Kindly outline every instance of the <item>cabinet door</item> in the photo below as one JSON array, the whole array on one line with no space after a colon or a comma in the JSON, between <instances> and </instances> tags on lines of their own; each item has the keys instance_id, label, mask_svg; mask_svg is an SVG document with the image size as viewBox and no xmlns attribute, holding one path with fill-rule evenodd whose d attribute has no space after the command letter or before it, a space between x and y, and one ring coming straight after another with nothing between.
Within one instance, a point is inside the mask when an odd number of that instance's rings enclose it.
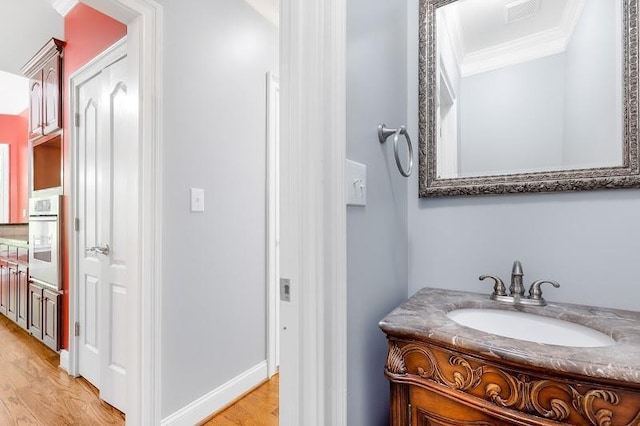
<instances>
[{"instance_id":1,"label":"cabinet door","mask_svg":"<svg viewBox=\"0 0 640 426\"><path fill-rule=\"evenodd\" d=\"M526 415L515 414L511 419L505 420L504 416L494 416L484 408L476 408L457 399L455 395L446 396L438 392L431 391L415 386L410 386L410 393L412 426L464 426L468 425L491 426L537 425L535 419ZM498 407L495 414L499 412ZM543 420L544 424L549 424Z\"/></svg>"},{"instance_id":2,"label":"cabinet door","mask_svg":"<svg viewBox=\"0 0 640 426\"><path fill-rule=\"evenodd\" d=\"M9 284L8 279L6 276L7 270L6 266L3 261L0 261L0 314L7 315L8 300L9 294Z\"/></svg>"},{"instance_id":3,"label":"cabinet door","mask_svg":"<svg viewBox=\"0 0 640 426\"><path fill-rule=\"evenodd\" d=\"M43 112L44 116L42 121L43 129L43 134L46 135L61 128L61 122L60 73L60 57L56 56L47 63L43 70Z\"/></svg>"},{"instance_id":4,"label":"cabinet door","mask_svg":"<svg viewBox=\"0 0 640 426\"><path fill-rule=\"evenodd\" d=\"M47 289L43 289L43 300L42 304L43 308L42 314L43 326L42 330L43 334L42 340L47 346L56 351L59 351L59 314L58 310L59 304L59 296L58 294Z\"/></svg>"},{"instance_id":5,"label":"cabinet door","mask_svg":"<svg viewBox=\"0 0 640 426\"><path fill-rule=\"evenodd\" d=\"M17 286L18 290L17 310L16 316L18 325L27 330L28 328L28 305L29 307L28 298L29 298L28 294L29 290L28 285L28 271L26 267L22 266L18 266L17 271Z\"/></svg>"},{"instance_id":6,"label":"cabinet door","mask_svg":"<svg viewBox=\"0 0 640 426\"><path fill-rule=\"evenodd\" d=\"M8 263L8 287L9 293L7 311L7 315L12 321L17 321L18 299L17 271L17 265Z\"/></svg>"},{"instance_id":7,"label":"cabinet door","mask_svg":"<svg viewBox=\"0 0 640 426\"><path fill-rule=\"evenodd\" d=\"M29 283L29 309L28 316L29 330L30 334L39 339L42 340L43 336L42 327L42 314L43 306L42 299L43 289L33 283Z\"/></svg>"},{"instance_id":8,"label":"cabinet door","mask_svg":"<svg viewBox=\"0 0 640 426\"><path fill-rule=\"evenodd\" d=\"M42 76L42 70L33 76L30 80L29 106L30 110L29 117L30 117L29 124L29 138L32 139L43 135L43 108L42 101L43 97Z\"/></svg>"}]
</instances>

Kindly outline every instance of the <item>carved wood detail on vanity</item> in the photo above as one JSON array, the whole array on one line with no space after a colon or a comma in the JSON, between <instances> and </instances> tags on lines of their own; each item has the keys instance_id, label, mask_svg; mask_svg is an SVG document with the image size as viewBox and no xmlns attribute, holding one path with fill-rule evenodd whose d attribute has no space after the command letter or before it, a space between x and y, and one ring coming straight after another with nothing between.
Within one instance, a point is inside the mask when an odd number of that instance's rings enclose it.
<instances>
[{"instance_id":1,"label":"carved wood detail on vanity","mask_svg":"<svg viewBox=\"0 0 640 426\"><path fill-rule=\"evenodd\" d=\"M405 426L407 422L395 422L393 414L401 412L400 406L411 407L411 425L506 425L511 424L534 425L551 425L561 423L576 425L613 426L622 425L629 426L640 425L640 390L631 386L604 384L578 377L561 378L552 371L540 369L518 371L515 367L502 365L493 360L487 361L477 354L463 352L419 341L400 340L390 338L385 372L392 384L392 424ZM394 403L395 395L401 399Z\"/></svg>"}]
</instances>

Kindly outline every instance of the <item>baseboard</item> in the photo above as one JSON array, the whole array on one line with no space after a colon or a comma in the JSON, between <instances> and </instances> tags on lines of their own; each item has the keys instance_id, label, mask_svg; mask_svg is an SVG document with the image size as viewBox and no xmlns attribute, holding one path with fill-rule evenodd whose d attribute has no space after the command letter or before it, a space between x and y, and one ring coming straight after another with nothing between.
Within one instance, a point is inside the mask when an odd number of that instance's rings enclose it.
<instances>
[{"instance_id":1,"label":"baseboard","mask_svg":"<svg viewBox=\"0 0 640 426\"><path fill-rule=\"evenodd\" d=\"M69 362L69 355L70 357L69 351L65 350L61 350L60 353L60 363L59 367L68 373L69 373L69 367L70 369Z\"/></svg>"},{"instance_id":2,"label":"baseboard","mask_svg":"<svg viewBox=\"0 0 640 426\"><path fill-rule=\"evenodd\" d=\"M267 379L267 362L265 360L229 381L162 420L161 426L191 426L199 423L229 404L242 395L258 385L262 382Z\"/></svg>"}]
</instances>

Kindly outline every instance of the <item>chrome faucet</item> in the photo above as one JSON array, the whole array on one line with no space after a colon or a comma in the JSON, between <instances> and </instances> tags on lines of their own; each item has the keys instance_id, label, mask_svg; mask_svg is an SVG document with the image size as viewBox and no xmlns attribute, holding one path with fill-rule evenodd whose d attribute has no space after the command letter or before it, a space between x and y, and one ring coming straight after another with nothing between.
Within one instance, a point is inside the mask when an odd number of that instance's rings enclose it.
<instances>
[{"instance_id":1,"label":"chrome faucet","mask_svg":"<svg viewBox=\"0 0 640 426\"><path fill-rule=\"evenodd\" d=\"M515 304L531 305L542 306L546 305L546 301L542 296L541 284L548 283L557 288L561 286L558 282L550 280L538 280L533 282L530 287L528 296L524 296L525 290L523 283L523 269L520 261L516 260L513 264L511 278L510 295L507 295L505 283L499 277L492 275L485 274L480 276L479 279L482 280L489 278L494 280L494 290L490 297L493 300Z\"/></svg>"},{"instance_id":2,"label":"chrome faucet","mask_svg":"<svg viewBox=\"0 0 640 426\"><path fill-rule=\"evenodd\" d=\"M520 261L516 260L513 264L512 269L510 290L511 296L523 296L525 290L523 284L523 271L522 266Z\"/></svg>"}]
</instances>

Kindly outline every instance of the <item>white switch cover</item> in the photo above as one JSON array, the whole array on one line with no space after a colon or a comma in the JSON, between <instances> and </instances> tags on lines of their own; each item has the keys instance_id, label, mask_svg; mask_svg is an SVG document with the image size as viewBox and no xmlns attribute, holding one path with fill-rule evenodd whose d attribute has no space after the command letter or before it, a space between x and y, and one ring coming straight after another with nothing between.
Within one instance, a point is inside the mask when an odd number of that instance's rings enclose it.
<instances>
[{"instance_id":1,"label":"white switch cover","mask_svg":"<svg viewBox=\"0 0 640 426\"><path fill-rule=\"evenodd\" d=\"M191 200L191 212L204 212L204 189L198 188L190 188Z\"/></svg>"},{"instance_id":2,"label":"white switch cover","mask_svg":"<svg viewBox=\"0 0 640 426\"><path fill-rule=\"evenodd\" d=\"M366 206L366 165L349 160L347 160L346 175L346 181L347 205L358 206Z\"/></svg>"}]
</instances>

